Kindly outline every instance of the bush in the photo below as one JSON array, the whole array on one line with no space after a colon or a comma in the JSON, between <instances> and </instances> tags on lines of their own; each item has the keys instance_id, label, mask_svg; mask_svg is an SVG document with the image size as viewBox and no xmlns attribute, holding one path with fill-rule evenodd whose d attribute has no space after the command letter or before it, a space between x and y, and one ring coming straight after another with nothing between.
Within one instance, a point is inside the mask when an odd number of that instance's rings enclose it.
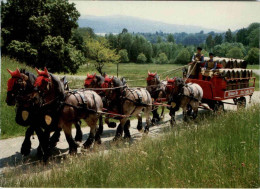
<instances>
[{"instance_id":1,"label":"bush","mask_svg":"<svg viewBox=\"0 0 260 189\"><path fill-rule=\"evenodd\" d=\"M249 50L248 54L245 59L249 64L259 64L259 49L257 48L253 48Z\"/></svg>"},{"instance_id":2,"label":"bush","mask_svg":"<svg viewBox=\"0 0 260 189\"><path fill-rule=\"evenodd\" d=\"M137 63L146 63L147 59L145 55L142 53L140 53L137 58Z\"/></svg>"},{"instance_id":3,"label":"bush","mask_svg":"<svg viewBox=\"0 0 260 189\"><path fill-rule=\"evenodd\" d=\"M155 62L157 64L165 64L169 63L168 59L165 53L160 53L156 59Z\"/></svg>"},{"instance_id":4,"label":"bush","mask_svg":"<svg viewBox=\"0 0 260 189\"><path fill-rule=\"evenodd\" d=\"M175 63L178 64L186 64L190 62L191 61L190 56L190 55L189 51L185 48L181 50L177 56L175 60Z\"/></svg>"},{"instance_id":5,"label":"bush","mask_svg":"<svg viewBox=\"0 0 260 189\"><path fill-rule=\"evenodd\" d=\"M118 54L120 57L120 62L123 63L129 62L128 53L126 49L121 49L118 53Z\"/></svg>"},{"instance_id":6,"label":"bush","mask_svg":"<svg viewBox=\"0 0 260 189\"><path fill-rule=\"evenodd\" d=\"M23 62L25 62L32 65L36 62L37 57L37 53L38 54L36 49L32 48L31 44L27 42L21 42L16 40L12 40L10 44L7 46L7 50L9 51L11 57L14 57Z\"/></svg>"},{"instance_id":7,"label":"bush","mask_svg":"<svg viewBox=\"0 0 260 189\"><path fill-rule=\"evenodd\" d=\"M226 56L230 58L234 58L238 59L243 58L243 55L242 51L239 47L233 47L233 48L229 50Z\"/></svg>"}]
</instances>

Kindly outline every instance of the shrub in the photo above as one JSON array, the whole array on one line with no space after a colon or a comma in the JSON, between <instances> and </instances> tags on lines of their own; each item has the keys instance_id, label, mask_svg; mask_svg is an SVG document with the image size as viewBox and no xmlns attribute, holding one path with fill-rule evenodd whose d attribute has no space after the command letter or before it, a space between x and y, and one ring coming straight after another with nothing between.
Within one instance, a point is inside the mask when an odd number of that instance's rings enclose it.
<instances>
[{"instance_id":1,"label":"shrub","mask_svg":"<svg viewBox=\"0 0 260 189\"><path fill-rule=\"evenodd\" d=\"M137 63L145 63L147 60L146 56L142 53L140 53L137 58Z\"/></svg>"}]
</instances>

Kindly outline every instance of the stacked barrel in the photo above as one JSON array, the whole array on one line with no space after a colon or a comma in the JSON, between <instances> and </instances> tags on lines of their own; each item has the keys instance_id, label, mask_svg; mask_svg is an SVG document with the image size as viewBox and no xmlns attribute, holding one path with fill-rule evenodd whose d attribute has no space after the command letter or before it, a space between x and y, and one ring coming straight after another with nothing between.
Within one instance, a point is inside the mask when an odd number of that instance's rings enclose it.
<instances>
[{"instance_id":1,"label":"stacked barrel","mask_svg":"<svg viewBox=\"0 0 260 189\"><path fill-rule=\"evenodd\" d=\"M214 60L218 64L218 68L222 68L223 69L218 69L215 73L215 75L219 75L226 79L227 83L227 90L231 90L244 88L248 88L249 86L249 80L252 76L252 70L246 69L247 65L247 62L241 59L237 59L225 58L215 57Z\"/></svg>"}]
</instances>

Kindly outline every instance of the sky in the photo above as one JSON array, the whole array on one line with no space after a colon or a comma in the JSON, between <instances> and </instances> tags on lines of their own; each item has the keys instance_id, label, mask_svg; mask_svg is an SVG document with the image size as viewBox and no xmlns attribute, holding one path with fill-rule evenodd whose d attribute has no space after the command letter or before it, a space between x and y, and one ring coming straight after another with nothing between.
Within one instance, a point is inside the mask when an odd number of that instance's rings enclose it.
<instances>
[{"instance_id":1,"label":"sky","mask_svg":"<svg viewBox=\"0 0 260 189\"><path fill-rule=\"evenodd\" d=\"M211 1L205 2L197 1L187 2L180 1L176 2L170 1L109 1L69 1L76 4L76 8L80 13L82 17L87 15L98 16L104 16L117 15L132 16L140 18L164 22L165 23L187 25L192 25L221 30L225 30L229 29L234 30L246 27L253 22L260 22L260 2L221 2Z\"/></svg>"}]
</instances>

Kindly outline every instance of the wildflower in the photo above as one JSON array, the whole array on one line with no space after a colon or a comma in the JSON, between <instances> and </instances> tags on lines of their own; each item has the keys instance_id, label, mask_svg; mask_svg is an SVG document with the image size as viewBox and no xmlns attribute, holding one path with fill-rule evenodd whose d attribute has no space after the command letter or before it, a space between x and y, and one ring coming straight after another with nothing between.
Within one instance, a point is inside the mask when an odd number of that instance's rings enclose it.
<instances>
[{"instance_id":1,"label":"wildflower","mask_svg":"<svg viewBox=\"0 0 260 189\"><path fill-rule=\"evenodd\" d=\"M242 167L245 167L245 163L241 163Z\"/></svg>"}]
</instances>

